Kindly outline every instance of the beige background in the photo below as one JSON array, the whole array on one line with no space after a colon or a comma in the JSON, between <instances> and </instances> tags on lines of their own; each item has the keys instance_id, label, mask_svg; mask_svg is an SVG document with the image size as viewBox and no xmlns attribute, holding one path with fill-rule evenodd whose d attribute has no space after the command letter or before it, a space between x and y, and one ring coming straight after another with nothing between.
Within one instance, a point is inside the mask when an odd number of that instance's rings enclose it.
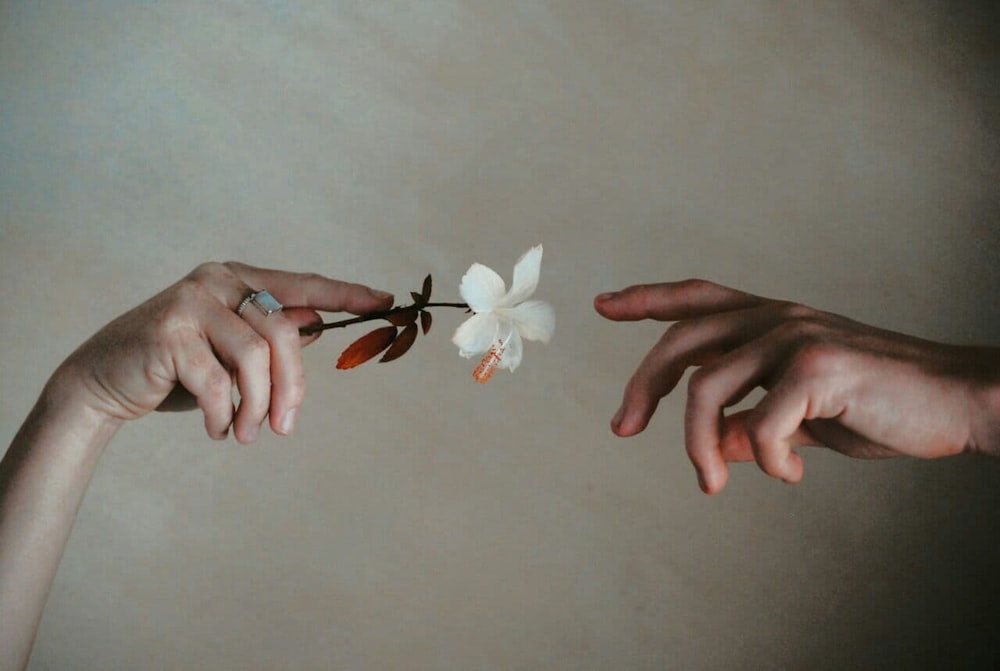
<instances>
[{"instance_id":1,"label":"beige background","mask_svg":"<svg viewBox=\"0 0 1000 671\"><path fill-rule=\"evenodd\" d=\"M54 365L89 333L207 259L236 259L367 282L405 296L433 271L439 300L457 300L457 282L471 261L485 262L509 278L513 261L531 244L546 244L540 295L555 304L559 326L551 346L528 345L524 367L479 388L448 339L462 314L438 310L435 330L399 362L341 373L332 367L340 350L362 331L327 335L307 351L311 390L296 435L247 447L209 442L197 414L152 417L123 429L100 465L55 583L32 659L32 669L811 669L989 667L1000 618L1000 463L980 459L864 463L810 450L803 484L786 488L748 465L736 469L724 494L701 495L682 448L682 392L666 400L646 434L621 441L607 429L626 380L663 325L603 323L590 308L594 293L634 283L698 276L808 303L918 335L958 342L1000 342L1000 168L997 24L995 2L667 2L437 0L424 2L35 2L0 0L0 440L7 443Z\"/></svg>"}]
</instances>

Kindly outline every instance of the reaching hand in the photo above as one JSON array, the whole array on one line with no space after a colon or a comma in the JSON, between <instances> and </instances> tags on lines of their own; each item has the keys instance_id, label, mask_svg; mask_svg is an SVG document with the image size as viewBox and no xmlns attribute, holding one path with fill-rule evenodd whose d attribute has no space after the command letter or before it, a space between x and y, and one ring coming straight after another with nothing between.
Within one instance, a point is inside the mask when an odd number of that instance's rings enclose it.
<instances>
[{"instance_id":1,"label":"reaching hand","mask_svg":"<svg viewBox=\"0 0 1000 671\"><path fill-rule=\"evenodd\" d=\"M870 458L903 455L930 458L970 451L1000 453L1000 349L944 345L890 332L797 304L763 298L699 280L636 286L595 298L595 307L602 316L615 321L650 319L675 322L648 353L626 386L622 405L612 421L612 430L619 436L634 436L646 427L660 399L674 388L688 367L701 367L690 377L685 422L686 449L705 493L716 493L724 487L728 476L727 462L755 460L765 473L793 484L802 478L803 463L795 448L817 444L854 457ZM752 409L725 415L725 411L759 386L768 391L764 399Z\"/></svg>"},{"instance_id":2,"label":"reaching hand","mask_svg":"<svg viewBox=\"0 0 1000 671\"><path fill-rule=\"evenodd\" d=\"M300 337L298 327L321 321L315 310L361 313L390 308L393 296L361 286L312 275L261 269L238 263L205 263L172 286L112 322L76 350L61 367L57 380L75 382L90 405L109 417L122 421L139 417L155 409L187 409L197 405L204 413L207 433L218 440L227 436L230 424L238 441L246 443L255 440L266 416L275 433L290 433L306 390L300 349L319 335ZM266 289L286 308L268 315L250 304L239 317L234 310L254 290ZM239 390L239 409L234 408L233 386Z\"/></svg>"}]
</instances>

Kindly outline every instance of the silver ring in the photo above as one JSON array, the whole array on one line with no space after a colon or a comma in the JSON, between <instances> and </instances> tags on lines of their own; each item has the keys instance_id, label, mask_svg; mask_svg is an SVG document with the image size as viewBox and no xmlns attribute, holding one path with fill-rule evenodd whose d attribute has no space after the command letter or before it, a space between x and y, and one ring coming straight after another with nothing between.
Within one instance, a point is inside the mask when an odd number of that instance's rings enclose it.
<instances>
[{"instance_id":1,"label":"silver ring","mask_svg":"<svg viewBox=\"0 0 1000 671\"><path fill-rule=\"evenodd\" d=\"M248 305L252 304L258 308L266 316L282 310L283 306L266 290L252 291L242 300L236 309L236 315L241 316Z\"/></svg>"}]
</instances>

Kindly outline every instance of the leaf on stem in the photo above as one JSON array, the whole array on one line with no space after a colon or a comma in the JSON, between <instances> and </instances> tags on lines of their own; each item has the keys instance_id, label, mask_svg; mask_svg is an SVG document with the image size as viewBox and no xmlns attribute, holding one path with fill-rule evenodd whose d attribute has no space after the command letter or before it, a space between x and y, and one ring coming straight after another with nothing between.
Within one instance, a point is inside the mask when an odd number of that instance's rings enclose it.
<instances>
[{"instance_id":1,"label":"leaf on stem","mask_svg":"<svg viewBox=\"0 0 1000 671\"><path fill-rule=\"evenodd\" d=\"M413 323L416 321L418 314L418 308L415 306L396 313L388 315L384 318L396 326L403 327Z\"/></svg>"},{"instance_id":2,"label":"leaf on stem","mask_svg":"<svg viewBox=\"0 0 1000 671\"><path fill-rule=\"evenodd\" d=\"M426 304L429 300L431 296L432 286L432 277L429 273L425 278L423 282L421 293L422 300L422 304Z\"/></svg>"},{"instance_id":3,"label":"leaf on stem","mask_svg":"<svg viewBox=\"0 0 1000 671\"><path fill-rule=\"evenodd\" d=\"M425 311L421 311L420 314L421 323L423 334L427 335L431 328L432 324L432 316L430 312Z\"/></svg>"},{"instance_id":4,"label":"leaf on stem","mask_svg":"<svg viewBox=\"0 0 1000 671\"><path fill-rule=\"evenodd\" d=\"M337 363L337 368L344 370L355 367L373 358L391 345L396 338L397 331L395 326L385 326L372 331L353 342L340 356Z\"/></svg>"},{"instance_id":5,"label":"leaf on stem","mask_svg":"<svg viewBox=\"0 0 1000 671\"><path fill-rule=\"evenodd\" d=\"M414 322L404 328L396 338L380 360L380 363L388 362L397 359L408 351L415 341L417 334L417 326Z\"/></svg>"}]
</instances>

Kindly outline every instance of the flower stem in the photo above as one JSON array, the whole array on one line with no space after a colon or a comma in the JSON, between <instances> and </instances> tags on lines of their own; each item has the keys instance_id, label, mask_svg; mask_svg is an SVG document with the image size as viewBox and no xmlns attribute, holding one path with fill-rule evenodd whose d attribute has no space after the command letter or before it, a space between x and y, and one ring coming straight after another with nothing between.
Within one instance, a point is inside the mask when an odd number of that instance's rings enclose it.
<instances>
[{"instance_id":1,"label":"flower stem","mask_svg":"<svg viewBox=\"0 0 1000 671\"><path fill-rule=\"evenodd\" d=\"M429 302L421 305L416 303L409 305L395 307L389 310L380 311L338 321L306 326L299 329L300 335L311 335L328 329L341 328L356 324L379 319L383 319L391 315L407 311L415 308L419 310L435 307L451 307L469 310L469 306L465 303L453 302Z\"/></svg>"}]
</instances>

